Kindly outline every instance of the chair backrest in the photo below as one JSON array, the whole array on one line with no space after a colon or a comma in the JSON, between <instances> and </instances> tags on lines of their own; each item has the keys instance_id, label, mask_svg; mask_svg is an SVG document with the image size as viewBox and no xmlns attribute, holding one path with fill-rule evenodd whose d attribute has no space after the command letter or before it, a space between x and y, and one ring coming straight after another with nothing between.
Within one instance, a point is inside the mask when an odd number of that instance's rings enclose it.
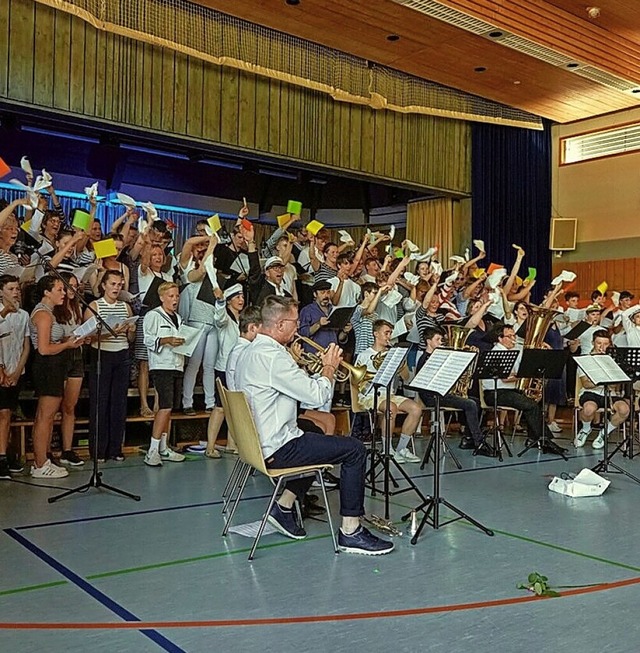
<instances>
[{"instance_id":1,"label":"chair backrest","mask_svg":"<svg viewBox=\"0 0 640 653\"><path fill-rule=\"evenodd\" d=\"M222 401L228 427L235 441L240 459L264 474L268 475L260 443L259 437L249 405L243 392L239 391L230 391L226 389L219 383L218 387Z\"/></svg>"},{"instance_id":2,"label":"chair backrest","mask_svg":"<svg viewBox=\"0 0 640 653\"><path fill-rule=\"evenodd\" d=\"M485 399L484 390L482 383L481 379L478 385L479 389L479 396L481 409L484 411L490 408L486 403Z\"/></svg>"}]
</instances>

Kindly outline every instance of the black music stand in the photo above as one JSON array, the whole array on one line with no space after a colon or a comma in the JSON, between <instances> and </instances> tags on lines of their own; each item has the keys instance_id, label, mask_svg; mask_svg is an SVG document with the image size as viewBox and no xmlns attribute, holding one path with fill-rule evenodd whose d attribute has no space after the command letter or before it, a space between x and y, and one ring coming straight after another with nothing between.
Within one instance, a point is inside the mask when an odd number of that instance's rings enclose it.
<instances>
[{"instance_id":1,"label":"black music stand","mask_svg":"<svg viewBox=\"0 0 640 653\"><path fill-rule=\"evenodd\" d=\"M568 460L564 450L547 439L547 427L545 417L545 397L546 379L561 379L568 356L568 351L564 350L538 349L523 349L523 357L518 370L518 377L528 379L541 379L542 389L542 418L541 431L542 435L539 440L530 440L523 450L516 455L520 457L532 448L537 447L544 453L558 453L564 460Z\"/></svg>"},{"instance_id":2,"label":"black music stand","mask_svg":"<svg viewBox=\"0 0 640 653\"><path fill-rule=\"evenodd\" d=\"M425 499L414 511L423 511L423 516L417 530L411 540L411 544L415 545L424 527L428 524L436 529L459 520L464 519L490 536L494 536L494 532L481 524L440 495L440 447L441 443L440 402L441 398L447 394L476 357L476 353L458 350L438 349L432 353L427 362L412 381L412 386L428 392L434 397L436 433L434 437L434 449L435 453L432 496ZM440 523L439 505L444 505L457 515L444 523ZM402 521L406 521L410 517L411 512L402 516Z\"/></svg>"},{"instance_id":3,"label":"black music stand","mask_svg":"<svg viewBox=\"0 0 640 653\"><path fill-rule=\"evenodd\" d=\"M512 457L511 451L504 437L500 428L498 413L497 388L498 380L508 378L512 372L519 354L521 350L511 349L493 349L481 353L477 368L474 376L480 380L484 379L493 380L493 398L494 424L492 429L493 441L492 447L500 462L503 462L502 450L504 446L509 456Z\"/></svg>"},{"instance_id":4,"label":"black music stand","mask_svg":"<svg viewBox=\"0 0 640 653\"><path fill-rule=\"evenodd\" d=\"M400 347L394 347L389 350L371 382L374 393L374 408L377 412L377 392L381 389L385 389L385 400L384 423L382 438L383 449L381 454L375 447L375 437L372 446L372 467L370 471L372 496L377 492L375 467L382 463L383 477L383 490L385 507L384 518L389 520L389 504L390 496L413 490L424 502L428 500L407 473L391 454L391 442L393 426L391 418L391 390L394 380L405 360L409 349ZM392 492L389 487L391 481L397 489L399 486L391 476L390 465L395 467L408 484L408 487L398 489Z\"/></svg>"},{"instance_id":5,"label":"black music stand","mask_svg":"<svg viewBox=\"0 0 640 653\"><path fill-rule=\"evenodd\" d=\"M440 424L436 430L435 420L435 417L432 424L431 435L428 443L420 466L420 470L424 470L425 466L432 457L435 464L435 438L439 437L441 446L444 451L443 456L444 458L448 453L459 471L463 468L459 460L446 440L446 434L442 429ZM435 416L435 405L433 406L427 406L427 410L433 410Z\"/></svg>"},{"instance_id":6,"label":"black music stand","mask_svg":"<svg viewBox=\"0 0 640 653\"><path fill-rule=\"evenodd\" d=\"M577 364L591 382L595 385L604 386L604 399L603 424L602 428L604 435L603 459L593 467L592 471L599 473L617 472L625 475L640 485L640 479L630 473L611 460L620 447L609 453L608 440L608 428L609 420L608 409L611 403L611 395L610 386L627 383L631 380L610 355L604 355L592 355L580 356L575 358Z\"/></svg>"},{"instance_id":7,"label":"black music stand","mask_svg":"<svg viewBox=\"0 0 640 653\"><path fill-rule=\"evenodd\" d=\"M623 448L623 455L628 456L629 460L634 458L634 440L636 409L635 408L635 394L633 386L635 382L640 380L640 348L624 347L611 347L607 352L625 373L630 377L631 381L626 385L629 389L630 410L629 419L629 427L630 435L624 438L613 453L612 456L621 448ZM628 446L624 449L625 444Z\"/></svg>"}]
</instances>

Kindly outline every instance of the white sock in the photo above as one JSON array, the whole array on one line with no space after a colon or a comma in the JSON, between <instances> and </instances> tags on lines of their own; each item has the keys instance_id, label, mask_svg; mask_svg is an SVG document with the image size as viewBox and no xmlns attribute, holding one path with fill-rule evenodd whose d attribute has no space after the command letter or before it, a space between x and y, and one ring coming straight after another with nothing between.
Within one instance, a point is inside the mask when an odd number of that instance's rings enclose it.
<instances>
[{"instance_id":1,"label":"white sock","mask_svg":"<svg viewBox=\"0 0 640 653\"><path fill-rule=\"evenodd\" d=\"M159 452L164 452L167 448L167 434L162 432L159 447Z\"/></svg>"},{"instance_id":2,"label":"white sock","mask_svg":"<svg viewBox=\"0 0 640 653\"><path fill-rule=\"evenodd\" d=\"M591 426L591 422L586 422L582 421L582 430L585 432L590 432L592 427Z\"/></svg>"},{"instance_id":3,"label":"white sock","mask_svg":"<svg viewBox=\"0 0 640 653\"><path fill-rule=\"evenodd\" d=\"M396 451L402 451L407 448L408 445L412 436L405 434L401 433L396 449Z\"/></svg>"},{"instance_id":4,"label":"white sock","mask_svg":"<svg viewBox=\"0 0 640 653\"><path fill-rule=\"evenodd\" d=\"M606 434L608 435L609 434L614 430L615 430L616 426L615 426L610 422L608 422Z\"/></svg>"},{"instance_id":5,"label":"white sock","mask_svg":"<svg viewBox=\"0 0 640 653\"><path fill-rule=\"evenodd\" d=\"M151 453L158 450L160 442L161 441L154 438L151 438L150 443L149 449L149 453Z\"/></svg>"}]
</instances>

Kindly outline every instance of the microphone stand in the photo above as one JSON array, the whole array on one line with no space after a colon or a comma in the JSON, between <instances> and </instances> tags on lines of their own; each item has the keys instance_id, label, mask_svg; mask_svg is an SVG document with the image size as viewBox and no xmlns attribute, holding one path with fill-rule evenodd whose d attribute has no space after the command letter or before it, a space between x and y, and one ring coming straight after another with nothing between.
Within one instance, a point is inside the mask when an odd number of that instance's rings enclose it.
<instances>
[{"instance_id":1,"label":"microphone stand","mask_svg":"<svg viewBox=\"0 0 640 653\"><path fill-rule=\"evenodd\" d=\"M80 304L96 318L97 324L97 338L96 395L96 418L92 456L93 466L92 472L88 482L80 486L68 490L53 497L48 498L48 503L52 503L73 494L86 492L90 488L104 488L110 491L140 502L141 497L102 482L102 473L99 469L98 458L99 411L101 399L100 387L101 371L101 337L103 328L113 337L118 337L115 332L89 303L73 288L69 284L55 268L38 252L39 261L47 273L51 274L64 285L67 292L76 292Z\"/></svg>"}]
</instances>

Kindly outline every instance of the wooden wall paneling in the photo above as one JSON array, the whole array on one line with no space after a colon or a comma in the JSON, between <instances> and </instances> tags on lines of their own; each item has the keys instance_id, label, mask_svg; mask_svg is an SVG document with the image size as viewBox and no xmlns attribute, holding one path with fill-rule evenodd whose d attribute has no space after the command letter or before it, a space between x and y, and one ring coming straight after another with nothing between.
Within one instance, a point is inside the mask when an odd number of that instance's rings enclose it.
<instances>
[{"instance_id":1,"label":"wooden wall paneling","mask_svg":"<svg viewBox=\"0 0 640 653\"><path fill-rule=\"evenodd\" d=\"M283 83L270 81L269 86L269 138L269 152L280 153L280 114L282 110L280 88Z\"/></svg>"},{"instance_id":2,"label":"wooden wall paneling","mask_svg":"<svg viewBox=\"0 0 640 653\"><path fill-rule=\"evenodd\" d=\"M120 74L121 81L120 92L121 119L128 124L133 123L135 112L135 100L132 94L132 89L136 83L134 78L135 66L132 57L135 42L129 39L122 39Z\"/></svg>"},{"instance_id":3,"label":"wooden wall paneling","mask_svg":"<svg viewBox=\"0 0 640 653\"><path fill-rule=\"evenodd\" d=\"M202 124L202 137L217 142L221 140L220 136L221 132L221 114L222 106L227 100L221 92L221 79L222 69L218 66L205 62L203 70L203 101Z\"/></svg>"},{"instance_id":4,"label":"wooden wall paneling","mask_svg":"<svg viewBox=\"0 0 640 653\"><path fill-rule=\"evenodd\" d=\"M54 35L53 36L55 42L54 55L54 66L55 74L53 107L67 111L69 108L70 86L71 82L70 75L70 54L71 24L72 20L70 15L60 12L56 12L55 19Z\"/></svg>"},{"instance_id":5,"label":"wooden wall paneling","mask_svg":"<svg viewBox=\"0 0 640 653\"><path fill-rule=\"evenodd\" d=\"M86 24L81 21L72 21L70 28L70 76L72 80L84 80L85 56L85 32ZM84 90L82 84L70 83L69 106L69 110L75 113L84 113Z\"/></svg>"},{"instance_id":6,"label":"wooden wall paneling","mask_svg":"<svg viewBox=\"0 0 640 653\"><path fill-rule=\"evenodd\" d=\"M163 92L163 68L164 62L163 51L159 48L151 47L149 52L151 61L151 77L150 91L150 127L155 130L162 130L162 118L163 108L162 104Z\"/></svg>"},{"instance_id":7,"label":"wooden wall paneling","mask_svg":"<svg viewBox=\"0 0 640 653\"><path fill-rule=\"evenodd\" d=\"M341 104L340 102L334 102L330 114L330 126L327 134L330 144L329 156L328 163L335 167L339 166L340 156L341 114L340 110Z\"/></svg>"},{"instance_id":8,"label":"wooden wall paneling","mask_svg":"<svg viewBox=\"0 0 640 653\"><path fill-rule=\"evenodd\" d=\"M56 75L54 68L54 40L51 36L55 30L55 11L51 8L45 6L37 5L35 15L35 27L34 46L36 54L34 58L33 81L33 100L36 104L49 105L53 104L54 82Z\"/></svg>"},{"instance_id":9,"label":"wooden wall paneling","mask_svg":"<svg viewBox=\"0 0 640 653\"><path fill-rule=\"evenodd\" d=\"M375 143L373 137L375 122L375 112L367 108L362 108L362 112L361 129L359 137L361 154L360 157L360 168L367 173L373 173L374 169L375 149Z\"/></svg>"},{"instance_id":10,"label":"wooden wall paneling","mask_svg":"<svg viewBox=\"0 0 640 653\"><path fill-rule=\"evenodd\" d=\"M403 164L403 154L404 148L403 131L404 121L406 117L405 114L395 113L394 116L394 121L393 158L393 177L401 176Z\"/></svg>"},{"instance_id":11,"label":"wooden wall paneling","mask_svg":"<svg viewBox=\"0 0 640 653\"><path fill-rule=\"evenodd\" d=\"M204 102L203 75L204 65L202 61L196 58L190 57L187 64L187 94L186 117L186 132L189 136L198 137L202 137Z\"/></svg>"},{"instance_id":12,"label":"wooden wall paneling","mask_svg":"<svg viewBox=\"0 0 640 653\"><path fill-rule=\"evenodd\" d=\"M84 96L83 101L84 113L91 116L95 115L96 97L96 77L97 55L97 31L88 27L85 32L85 65L81 77L83 81L82 90Z\"/></svg>"},{"instance_id":13,"label":"wooden wall paneling","mask_svg":"<svg viewBox=\"0 0 640 653\"><path fill-rule=\"evenodd\" d=\"M10 36L10 2L7 0L2 0L0 3L0 96L8 96L9 64L9 50L10 46L9 42Z\"/></svg>"},{"instance_id":14,"label":"wooden wall paneling","mask_svg":"<svg viewBox=\"0 0 640 653\"><path fill-rule=\"evenodd\" d=\"M256 83L255 88L255 148L260 151L269 152L269 124L270 102L270 95L269 82L266 77L258 76L255 79Z\"/></svg>"},{"instance_id":15,"label":"wooden wall paneling","mask_svg":"<svg viewBox=\"0 0 640 653\"><path fill-rule=\"evenodd\" d=\"M290 128L291 124L290 115L292 108L292 98L293 90L288 84L284 83L280 85L280 92L281 100L280 107L279 150L284 156L288 153L292 136Z\"/></svg>"},{"instance_id":16,"label":"wooden wall paneling","mask_svg":"<svg viewBox=\"0 0 640 653\"><path fill-rule=\"evenodd\" d=\"M221 125L220 140L225 143L236 145L238 144L238 133L239 71L234 69L223 67L221 77L221 98L213 98L213 102L221 102Z\"/></svg>"},{"instance_id":17,"label":"wooden wall paneling","mask_svg":"<svg viewBox=\"0 0 640 653\"><path fill-rule=\"evenodd\" d=\"M173 131L174 123L175 99L175 63L176 53L170 49L162 48L162 74L161 97L162 114L160 123L162 131L167 132Z\"/></svg>"},{"instance_id":18,"label":"wooden wall paneling","mask_svg":"<svg viewBox=\"0 0 640 653\"><path fill-rule=\"evenodd\" d=\"M97 31L96 38L95 82L95 110L93 115L104 119L106 110L107 86L107 74L109 70L107 50L109 43L108 39L109 35L101 31Z\"/></svg>"},{"instance_id":19,"label":"wooden wall paneling","mask_svg":"<svg viewBox=\"0 0 640 653\"><path fill-rule=\"evenodd\" d=\"M387 123L384 111L376 110L374 113L374 131L373 135L374 141L374 149L373 172L377 175L384 176L385 172L385 156L386 134Z\"/></svg>"},{"instance_id":20,"label":"wooden wall paneling","mask_svg":"<svg viewBox=\"0 0 640 653\"><path fill-rule=\"evenodd\" d=\"M254 149L256 140L255 136L256 128L256 76L241 70L239 73L238 112L237 118L238 122L238 144L244 148Z\"/></svg>"},{"instance_id":21,"label":"wooden wall paneling","mask_svg":"<svg viewBox=\"0 0 640 653\"><path fill-rule=\"evenodd\" d=\"M10 30L9 42L10 46L10 53L8 57L8 92L12 98L28 102L33 102L34 39L35 3L27 3L20 1L11 3Z\"/></svg>"},{"instance_id":22,"label":"wooden wall paneling","mask_svg":"<svg viewBox=\"0 0 640 653\"><path fill-rule=\"evenodd\" d=\"M292 106L290 104L292 121L292 131L293 137L291 140L288 155L300 160L303 159L305 134L304 131L304 115L307 95L302 88L297 87L291 87L294 92Z\"/></svg>"},{"instance_id":23,"label":"wooden wall paneling","mask_svg":"<svg viewBox=\"0 0 640 653\"><path fill-rule=\"evenodd\" d=\"M361 160L362 144L360 136L362 129L362 119L363 109L361 106L353 104L350 108L351 133L350 138L351 143L349 155L348 168L355 169L360 169L361 165Z\"/></svg>"},{"instance_id":24,"label":"wooden wall paneling","mask_svg":"<svg viewBox=\"0 0 640 653\"><path fill-rule=\"evenodd\" d=\"M183 134L187 134L187 104L189 100L188 95L188 58L183 54L175 53L174 80L174 97L173 126L172 130L176 133Z\"/></svg>"},{"instance_id":25,"label":"wooden wall paneling","mask_svg":"<svg viewBox=\"0 0 640 653\"><path fill-rule=\"evenodd\" d=\"M347 103L339 103L340 117L340 131L339 140L340 138L339 149L340 156L337 164L342 168L348 169L350 164L350 151L353 138L353 134L351 120L351 105Z\"/></svg>"},{"instance_id":26,"label":"wooden wall paneling","mask_svg":"<svg viewBox=\"0 0 640 653\"><path fill-rule=\"evenodd\" d=\"M625 259L622 263L623 271L623 289L627 290L632 287L636 288L640 287L640 279L637 273L640 270L639 259Z\"/></svg>"}]
</instances>

